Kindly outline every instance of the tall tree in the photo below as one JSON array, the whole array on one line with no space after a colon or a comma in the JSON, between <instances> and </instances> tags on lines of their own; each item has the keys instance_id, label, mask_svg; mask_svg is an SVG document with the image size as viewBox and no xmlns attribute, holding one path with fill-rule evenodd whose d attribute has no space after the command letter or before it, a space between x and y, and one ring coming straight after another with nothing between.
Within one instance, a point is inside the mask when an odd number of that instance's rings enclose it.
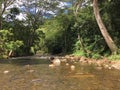
<instances>
[{"instance_id":1,"label":"tall tree","mask_svg":"<svg viewBox=\"0 0 120 90\"><path fill-rule=\"evenodd\" d=\"M74 15L76 19L76 23L78 20L77 21L79 10L82 6L83 8L83 2L85 2L85 0L79 0L75 3L74 4L74 8L73 12L74 10ZM84 45L82 41L82 38L81 38L79 30L78 31L78 39L80 43L80 45L83 51L87 53L87 51L85 49Z\"/></svg>"},{"instance_id":2,"label":"tall tree","mask_svg":"<svg viewBox=\"0 0 120 90\"><path fill-rule=\"evenodd\" d=\"M114 53L118 51L118 49L116 45L109 34L106 27L105 26L102 20L99 12L98 1L99 0L93 0L93 6L95 17L101 32L106 42L112 53Z\"/></svg>"},{"instance_id":3,"label":"tall tree","mask_svg":"<svg viewBox=\"0 0 120 90\"><path fill-rule=\"evenodd\" d=\"M47 19L48 18L47 14L49 13L47 12L53 11L53 13L56 8L55 7L57 4L56 0L52 1L54 0L26 0L22 1L20 0L22 4L21 3L22 8L23 6L22 13L26 15L26 25L32 29L28 30L31 32L31 36L29 38L28 47L30 48L35 43L34 40L36 36L36 33L35 35L37 28L38 30L39 26L43 24L45 17L44 19L45 15Z\"/></svg>"}]
</instances>

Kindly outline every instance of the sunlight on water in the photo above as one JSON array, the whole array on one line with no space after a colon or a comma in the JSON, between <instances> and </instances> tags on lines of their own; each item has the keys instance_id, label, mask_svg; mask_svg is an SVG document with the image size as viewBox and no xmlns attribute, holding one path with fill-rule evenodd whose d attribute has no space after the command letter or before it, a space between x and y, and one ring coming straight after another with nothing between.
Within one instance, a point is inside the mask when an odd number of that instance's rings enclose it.
<instances>
[{"instance_id":1,"label":"sunlight on water","mask_svg":"<svg viewBox=\"0 0 120 90\"><path fill-rule=\"evenodd\" d=\"M64 63L63 62L61 66L53 67L54 68L49 67L50 62L47 60L12 60L10 61L0 61L0 90L120 90L120 71L114 70L98 69L94 66L82 65L79 64L81 63L75 63L75 69L71 71L70 64L67 65Z\"/></svg>"}]
</instances>

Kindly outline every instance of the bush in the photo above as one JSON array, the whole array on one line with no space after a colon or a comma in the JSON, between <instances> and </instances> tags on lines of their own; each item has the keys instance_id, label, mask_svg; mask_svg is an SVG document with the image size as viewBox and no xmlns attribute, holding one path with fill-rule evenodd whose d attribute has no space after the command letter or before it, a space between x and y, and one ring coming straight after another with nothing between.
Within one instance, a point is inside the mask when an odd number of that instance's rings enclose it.
<instances>
[{"instance_id":1,"label":"bush","mask_svg":"<svg viewBox=\"0 0 120 90\"><path fill-rule=\"evenodd\" d=\"M118 55L112 55L108 57L108 59L113 60L120 60L120 54L116 54Z\"/></svg>"},{"instance_id":2,"label":"bush","mask_svg":"<svg viewBox=\"0 0 120 90\"><path fill-rule=\"evenodd\" d=\"M78 50L73 53L75 56L85 56L87 55L83 52L85 51L80 50L82 51Z\"/></svg>"}]
</instances>

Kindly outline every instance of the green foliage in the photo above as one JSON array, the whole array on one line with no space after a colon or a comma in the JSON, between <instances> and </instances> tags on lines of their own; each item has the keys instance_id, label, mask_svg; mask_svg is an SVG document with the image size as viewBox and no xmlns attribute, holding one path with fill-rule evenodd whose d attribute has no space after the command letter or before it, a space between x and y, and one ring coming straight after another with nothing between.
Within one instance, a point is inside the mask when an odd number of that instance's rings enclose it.
<instances>
[{"instance_id":1,"label":"green foliage","mask_svg":"<svg viewBox=\"0 0 120 90\"><path fill-rule=\"evenodd\" d=\"M86 56L95 58L99 58L100 55L104 55L105 50L107 51L108 49L106 44L100 32L95 19L93 15L93 12L91 7L86 7L88 8L83 8L78 14L77 20L74 25L74 29L78 31L80 35L81 44L79 40L77 40L75 44L74 51L76 51L80 50L84 51L85 54L86 52ZM81 45L82 42L82 47Z\"/></svg>"},{"instance_id":2,"label":"green foliage","mask_svg":"<svg viewBox=\"0 0 120 90\"><path fill-rule=\"evenodd\" d=\"M113 60L120 60L120 54L116 55L114 55L108 56L108 59Z\"/></svg>"},{"instance_id":3,"label":"green foliage","mask_svg":"<svg viewBox=\"0 0 120 90\"><path fill-rule=\"evenodd\" d=\"M71 51L73 47L76 37L76 33L78 33L73 29L72 28L74 24L74 19L73 15L68 15L62 14L52 19L47 20L44 25L43 25L41 29L43 29L43 33L44 32L46 37L45 38L45 45L48 51L49 52L54 54L61 53L66 53Z\"/></svg>"},{"instance_id":4,"label":"green foliage","mask_svg":"<svg viewBox=\"0 0 120 90\"><path fill-rule=\"evenodd\" d=\"M20 10L16 7L14 7L10 9L10 13L8 15L7 13L7 18L8 20L13 19L15 19L17 14L18 16L20 14Z\"/></svg>"},{"instance_id":5,"label":"green foliage","mask_svg":"<svg viewBox=\"0 0 120 90\"><path fill-rule=\"evenodd\" d=\"M35 54L36 53L34 47L31 47L30 49L30 53L33 54Z\"/></svg>"},{"instance_id":6,"label":"green foliage","mask_svg":"<svg viewBox=\"0 0 120 90\"><path fill-rule=\"evenodd\" d=\"M20 12L20 10L16 7L14 7L10 9L10 13L14 15L18 15Z\"/></svg>"},{"instance_id":7,"label":"green foliage","mask_svg":"<svg viewBox=\"0 0 120 90\"><path fill-rule=\"evenodd\" d=\"M113 38L115 42L118 46L120 49L120 38L119 40L120 36L120 26L119 28L120 24L119 25L120 21L120 8L119 10L120 6L120 1L118 0L111 0L111 1L108 6L107 12L108 12L110 22L109 22L111 29L109 30L111 35Z\"/></svg>"},{"instance_id":8,"label":"green foliage","mask_svg":"<svg viewBox=\"0 0 120 90\"><path fill-rule=\"evenodd\" d=\"M96 59L100 59L101 57L101 55L97 53L92 53L91 57L92 56L91 58Z\"/></svg>"},{"instance_id":9,"label":"green foliage","mask_svg":"<svg viewBox=\"0 0 120 90\"><path fill-rule=\"evenodd\" d=\"M56 23L54 19L53 22L55 23L52 23L48 25L49 24L45 25L44 31L46 36L45 39L45 43L44 43L47 48L48 48L48 52L54 53L55 51L57 53L62 52L62 47L64 47L64 42L63 41L64 37L62 37L63 35L63 30L60 30L61 26L60 26L56 24L60 24L56 21ZM49 26L50 25L52 26Z\"/></svg>"},{"instance_id":10,"label":"green foliage","mask_svg":"<svg viewBox=\"0 0 120 90\"><path fill-rule=\"evenodd\" d=\"M30 25L26 25L26 22L15 20L13 21L12 21L4 23L4 28L8 28L7 29L11 28L10 32L13 34L12 37L13 40L11 41L23 41L21 42L25 45L21 45L21 48L20 46L18 51L18 49L14 51L16 56L26 55L35 54L37 50L40 50L43 46L45 36L43 32L44 31L39 30L41 29L36 29L34 30ZM34 48L34 53L31 53L31 47ZM12 44L11 46L13 46Z\"/></svg>"},{"instance_id":11,"label":"green foliage","mask_svg":"<svg viewBox=\"0 0 120 90\"><path fill-rule=\"evenodd\" d=\"M0 30L0 55L6 55L7 56L10 50L11 52L11 50L14 51L18 49L19 49L19 47L23 45L23 42L18 40L14 41L12 40L13 36L13 32L12 34L9 30Z\"/></svg>"},{"instance_id":12,"label":"green foliage","mask_svg":"<svg viewBox=\"0 0 120 90\"><path fill-rule=\"evenodd\" d=\"M78 41L76 41L74 48L74 52L76 50L80 50L82 47L80 45L79 39Z\"/></svg>"},{"instance_id":13,"label":"green foliage","mask_svg":"<svg viewBox=\"0 0 120 90\"><path fill-rule=\"evenodd\" d=\"M30 10L23 12L27 14L26 16L26 20L20 21L16 19L16 14L17 16L20 12L18 8L14 7L9 11L11 12L6 14L9 18L6 19L2 18L3 22L2 23L2 28L6 29L4 30L0 30L0 54L3 55L7 55L12 49L17 56L21 55L25 55L36 54L37 51L41 53L45 53L46 52L54 54L65 53L74 53L75 55L84 56L95 58L100 58L102 54L102 56L108 56L110 55L110 51L104 40L103 36L102 36L95 19L92 7L88 4L84 5L79 11L77 16L76 18L73 14L73 7L67 8L61 10L57 8L55 8L58 4L58 2L51 1L51 3L48 3L48 1L44 1L40 2L36 2L28 4L28 2L24 4L26 8L31 7L37 8L41 7L46 8L53 11L56 10L58 12L56 17L50 17L46 19L44 18L43 13L42 14L40 10L34 14L29 11ZM99 1L100 13L102 18L104 22L107 27L108 31L119 47L120 42L119 37L120 39L120 32L119 28L120 18L120 13L119 9L120 5L119 6L120 1L111 0L104 1L106 0L101 0L103 1ZM74 0L73 4L77 2L75 1ZM66 0L64 1L68 1L70 0Z\"/></svg>"},{"instance_id":14,"label":"green foliage","mask_svg":"<svg viewBox=\"0 0 120 90\"><path fill-rule=\"evenodd\" d=\"M86 56L86 53L85 52L81 50L78 50L73 53L75 56Z\"/></svg>"},{"instance_id":15,"label":"green foliage","mask_svg":"<svg viewBox=\"0 0 120 90\"><path fill-rule=\"evenodd\" d=\"M19 47L23 45L23 42L18 40L16 41L10 41L5 43L5 47L8 51L13 50L14 51L18 49Z\"/></svg>"}]
</instances>

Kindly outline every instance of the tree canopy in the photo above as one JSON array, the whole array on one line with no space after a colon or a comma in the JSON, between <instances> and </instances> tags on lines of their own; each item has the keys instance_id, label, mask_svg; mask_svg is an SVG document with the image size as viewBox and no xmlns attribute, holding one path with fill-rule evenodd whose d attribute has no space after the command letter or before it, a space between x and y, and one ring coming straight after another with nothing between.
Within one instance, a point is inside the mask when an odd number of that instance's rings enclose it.
<instances>
[{"instance_id":1,"label":"tree canopy","mask_svg":"<svg viewBox=\"0 0 120 90\"><path fill-rule=\"evenodd\" d=\"M120 35L119 37L120 32L119 28L120 18L120 13L119 9L120 5L120 1L118 0L105 0L107 1L101 0L1 0L0 3L0 55L1 57L6 56L14 56L33 55L37 53L63 54L67 54L69 53L79 55L83 55L89 57L98 58L102 56L107 56L113 54L117 54L119 53Z\"/></svg>"}]
</instances>

